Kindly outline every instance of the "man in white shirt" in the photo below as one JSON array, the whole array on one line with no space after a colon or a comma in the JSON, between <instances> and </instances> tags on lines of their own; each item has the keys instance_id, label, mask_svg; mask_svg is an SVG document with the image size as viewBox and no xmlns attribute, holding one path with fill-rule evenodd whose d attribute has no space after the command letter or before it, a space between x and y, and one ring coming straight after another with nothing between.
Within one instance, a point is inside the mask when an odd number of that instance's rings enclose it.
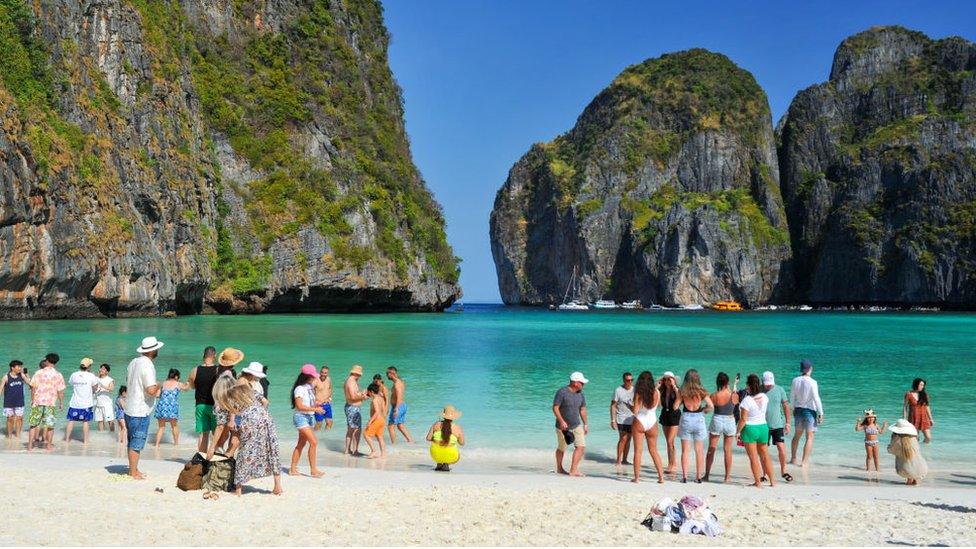
<instances>
[{"instance_id":1,"label":"man in white shirt","mask_svg":"<svg viewBox=\"0 0 976 549\"><path fill-rule=\"evenodd\" d=\"M801 375L792 380L790 399L793 406L795 425L794 433L791 443L791 464L798 465L796 458L801 436L806 434L802 462L803 467L808 466L814 442L814 435L818 429L818 425L823 422L824 413L817 382L812 377L813 364L807 360L802 360L800 367Z\"/></svg>"},{"instance_id":2,"label":"man in white shirt","mask_svg":"<svg viewBox=\"0 0 976 549\"><path fill-rule=\"evenodd\" d=\"M114 380L109 374L112 368L107 364L102 364L99 369L98 381L95 392L94 420L98 422L98 430L103 432L106 422L110 431L115 432L115 407L113 397L114 387Z\"/></svg>"},{"instance_id":3,"label":"man in white shirt","mask_svg":"<svg viewBox=\"0 0 976 549\"><path fill-rule=\"evenodd\" d=\"M618 431L618 438L616 458L616 466L628 464L627 457L630 451L630 447L633 417L632 407L634 394L633 379L631 372L625 372L622 378L622 385L616 388L610 405L611 429Z\"/></svg>"},{"instance_id":4,"label":"man in white shirt","mask_svg":"<svg viewBox=\"0 0 976 549\"><path fill-rule=\"evenodd\" d=\"M98 378L88 370L93 362L91 358L85 357L80 362L79 371L73 373L69 378L68 384L72 387L72 396L69 404L65 437L65 442L70 442L75 421L82 423L84 445L88 442L90 422L93 416L94 401L93 390L98 383Z\"/></svg>"},{"instance_id":5,"label":"man in white shirt","mask_svg":"<svg viewBox=\"0 0 976 549\"><path fill-rule=\"evenodd\" d=\"M145 446L148 432L150 414L160 391L153 360L157 357L158 351L164 344L151 336L143 339L141 346L136 350L140 355L129 363L127 373L127 393L124 410L128 444L129 475L138 480L145 479L145 475L138 470L139 454Z\"/></svg>"}]
</instances>

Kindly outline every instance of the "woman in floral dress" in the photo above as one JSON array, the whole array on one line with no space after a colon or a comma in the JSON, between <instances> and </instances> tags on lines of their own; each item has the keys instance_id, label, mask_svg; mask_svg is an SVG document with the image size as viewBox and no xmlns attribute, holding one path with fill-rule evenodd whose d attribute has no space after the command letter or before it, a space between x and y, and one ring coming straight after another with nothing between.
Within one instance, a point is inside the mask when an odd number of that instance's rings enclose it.
<instances>
[{"instance_id":1,"label":"woman in floral dress","mask_svg":"<svg viewBox=\"0 0 976 549\"><path fill-rule=\"evenodd\" d=\"M240 418L239 432L240 446L236 456L235 473L236 494L241 495L243 485L254 479L270 476L274 476L274 486L273 493L277 495L282 493L280 474L281 468L277 430L269 413L255 397L255 393L249 386L237 385L221 395L215 395L216 404L231 415ZM212 449L207 459L212 459Z\"/></svg>"}]
</instances>

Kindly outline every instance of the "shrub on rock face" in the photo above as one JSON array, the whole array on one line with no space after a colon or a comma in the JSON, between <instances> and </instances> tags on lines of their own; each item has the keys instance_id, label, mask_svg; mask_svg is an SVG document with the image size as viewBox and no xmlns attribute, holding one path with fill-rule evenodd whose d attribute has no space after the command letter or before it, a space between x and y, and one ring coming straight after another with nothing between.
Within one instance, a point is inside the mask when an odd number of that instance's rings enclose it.
<instances>
[{"instance_id":1,"label":"shrub on rock face","mask_svg":"<svg viewBox=\"0 0 976 549\"><path fill-rule=\"evenodd\" d=\"M752 76L721 55L698 49L666 55L627 68L586 107L573 129L549 143L536 145L513 167L496 200L491 220L492 245L502 296L506 303L544 304L560 301L575 267L582 273L584 291L588 299L608 298L669 304L698 303L733 298L752 305L772 299L777 288L781 265L789 256L787 231L780 193L768 100Z\"/></svg>"}]
</instances>

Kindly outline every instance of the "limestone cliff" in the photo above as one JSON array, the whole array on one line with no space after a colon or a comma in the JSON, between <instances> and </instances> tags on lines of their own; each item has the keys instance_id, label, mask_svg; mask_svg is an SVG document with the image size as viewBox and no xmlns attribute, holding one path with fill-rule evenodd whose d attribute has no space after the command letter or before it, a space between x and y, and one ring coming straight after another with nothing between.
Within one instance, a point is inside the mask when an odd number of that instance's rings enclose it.
<instances>
[{"instance_id":1,"label":"limestone cliff","mask_svg":"<svg viewBox=\"0 0 976 549\"><path fill-rule=\"evenodd\" d=\"M877 27L846 39L835 54L829 80L798 93L783 122L779 152L782 186L795 254L796 301L900 305L929 304L947 307L976 306L976 44L959 38L933 40L920 33L897 27Z\"/></svg>"},{"instance_id":2,"label":"limestone cliff","mask_svg":"<svg viewBox=\"0 0 976 549\"><path fill-rule=\"evenodd\" d=\"M41 0L0 0L0 316L28 318L199 312L211 308L221 312L375 310L440 310L459 297L457 262L445 239L442 216L412 162L402 119L402 98L387 65L388 36L375 0L241 0Z\"/></svg>"},{"instance_id":3,"label":"limestone cliff","mask_svg":"<svg viewBox=\"0 0 976 549\"><path fill-rule=\"evenodd\" d=\"M772 123L766 96L751 75L719 54L698 49L661 56L627 68L587 106L572 129L552 142L536 145L516 163L496 198L490 225L491 243L503 301L512 304L547 304L561 301L575 267L582 276L584 297L590 301L602 298L674 305L736 299L750 306L765 302L776 296L782 264L789 258L788 234L780 191Z\"/></svg>"}]
</instances>

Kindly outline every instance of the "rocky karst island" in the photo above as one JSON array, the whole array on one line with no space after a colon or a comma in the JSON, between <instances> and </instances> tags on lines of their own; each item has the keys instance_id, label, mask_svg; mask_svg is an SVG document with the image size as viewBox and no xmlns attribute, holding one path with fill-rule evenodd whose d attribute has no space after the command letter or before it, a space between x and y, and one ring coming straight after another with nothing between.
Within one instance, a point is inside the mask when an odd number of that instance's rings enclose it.
<instances>
[{"instance_id":1,"label":"rocky karst island","mask_svg":"<svg viewBox=\"0 0 976 549\"><path fill-rule=\"evenodd\" d=\"M404 125L401 93L387 65L388 36L378 2L172 2L129 0L31 2L10 0L0 3L0 315L7 318L78 317L234 312L442 310L459 297L458 263L445 237L443 216L413 164Z\"/></svg>"},{"instance_id":2,"label":"rocky karst island","mask_svg":"<svg viewBox=\"0 0 976 549\"><path fill-rule=\"evenodd\" d=\"M751 75L720 54L698 49L668 54L627 68L587 106L572 129L548 143L535 144L515 165L497 195L490 223L491 244L502 298L508 304L544 305L561 302L576 273L583 300L632 300L674 306L732 299L751 307L771 303L793 304L976 307L976 44L956 37L939 40L899 27L876 27L844 40L835 54L828 81L799 92L774 132L766 95Z\"/></svg>"}]
</instances>

